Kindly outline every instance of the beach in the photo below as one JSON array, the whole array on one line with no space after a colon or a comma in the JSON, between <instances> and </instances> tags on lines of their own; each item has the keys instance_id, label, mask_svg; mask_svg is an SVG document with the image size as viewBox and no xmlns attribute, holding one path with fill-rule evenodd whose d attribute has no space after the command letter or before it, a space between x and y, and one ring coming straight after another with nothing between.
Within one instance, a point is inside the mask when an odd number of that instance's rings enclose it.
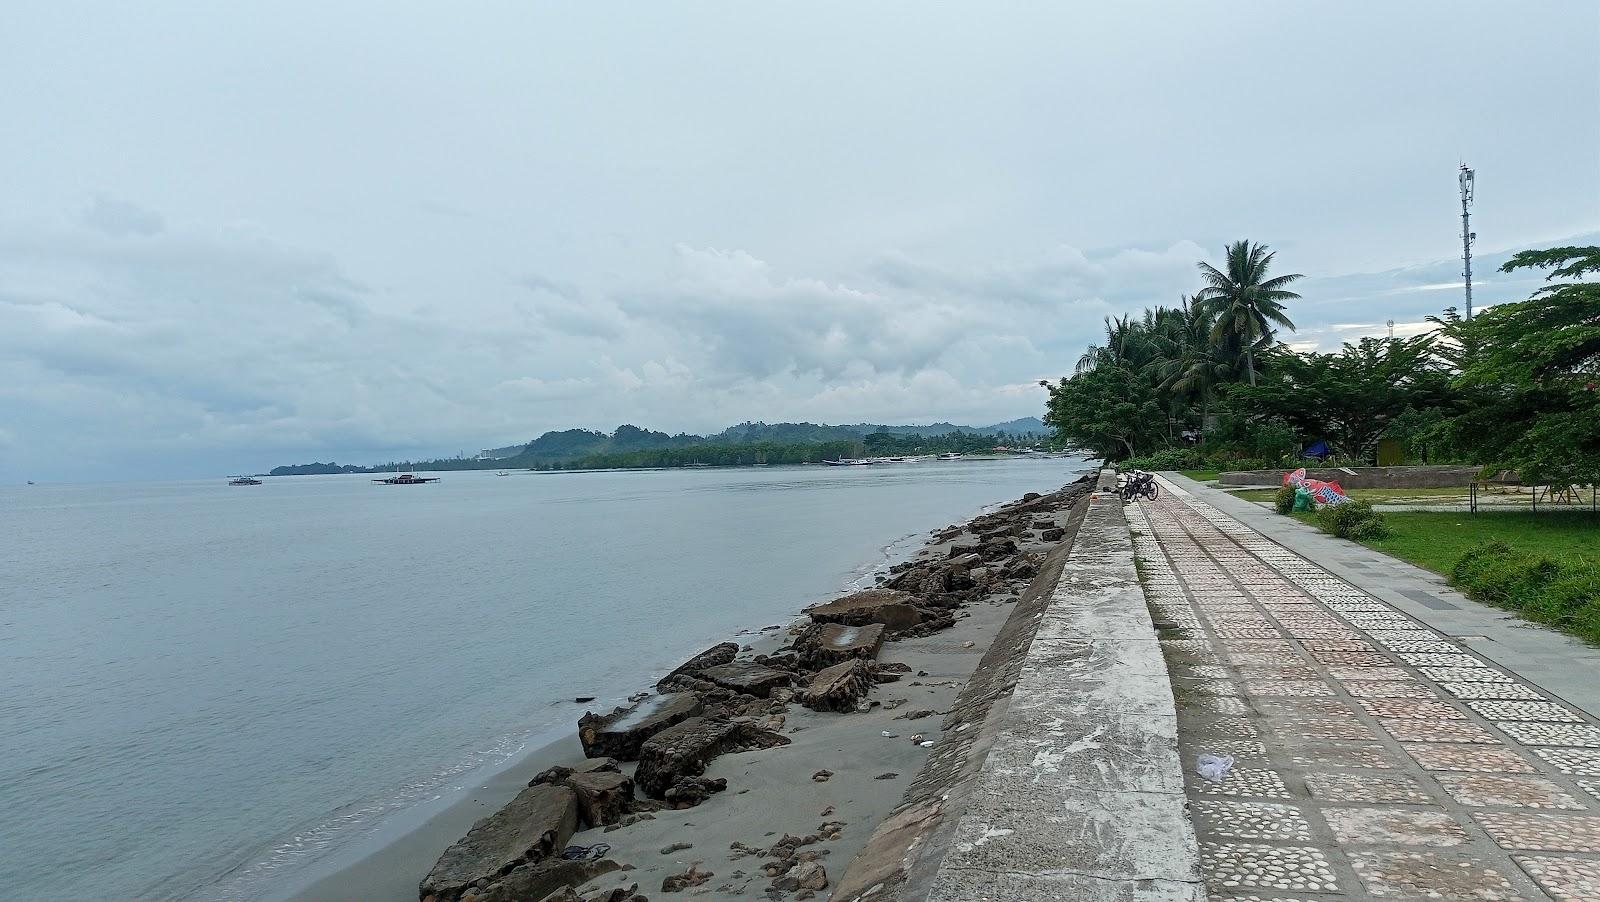
<instances>
[{"instance_id":1,"label":"beach","mask_svg":"<svg viewBox=\"0 0 1600 902\"><path fill-rule=\"evenodd\" d=\"M688 874L694 882L682 891L699 899L739 899L771 893L805 899L825 891L780 883L799 859L815 865L835 883L884 817L893 811L955 725L946 719L1023 595L1038 594L1055 574L1043 566L1060 543L1080 488L1041 498L1035 495L1025 511L1007 513L1014 503L964 524L940 529L887 580L910 584L965 558L1000 532L1010 532L1007 558L993 558L994 580L984 565L943 628L913 629L882 644L875 657L880 674L900 673L895 681L878 683L847 712L812 710L780 692L783 702L747 700L746 708L761 711L760 724L784 741L771 747L721 754L710 760L701 779L726 780L727 786L692 807L649 810L653 804L636 791L642 810L625 827L583 826L562 841L563 846L609 845L604 857L627 869L596 876L582 891L638 885L638 893L655 898L668 878ZM284 897L305 902L359 899L410 901L444 850L519 794L534 777L554 766L584 767L583 750L574 734L535 751L418 825L374 838L360 857L311 878ZM803 615L791 623L749 629L737 637L740 661L779 662L813 623ZM795 686L803 685L804 668L796 668ZM625 775L636 765L621 762Z\"/></svg>"}]
</instances>

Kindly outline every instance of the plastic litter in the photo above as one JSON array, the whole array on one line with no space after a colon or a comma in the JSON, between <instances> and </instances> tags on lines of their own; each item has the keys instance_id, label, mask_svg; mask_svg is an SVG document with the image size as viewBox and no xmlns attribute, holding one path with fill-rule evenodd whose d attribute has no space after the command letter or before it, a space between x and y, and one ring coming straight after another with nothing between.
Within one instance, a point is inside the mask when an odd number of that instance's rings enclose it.
<instances>
[{"instance_id":1,"label":"plastic litter","mask_svg":"<svg viewBox=\"0 0 1600 902\"><path fill-rule=\"evenodd\" d=\"M1219 756L1208 754L1199 754L1197 762L1197 772L1202 778L1214 782L1222 782L1226 775L1233 765L1235 759L1231 756Z\"/></svg>"},{"instance_id":2,"label":"plastic litter","mask_svg":"<svg viewBox=\"0 0 1600 902\"><path fill-rule=\"evenodd\" d=\"M570 845L563 850L560 857L566 860L596 860L602 858L609 853L611 846L606 843L597 843L589 846L577 845Z\"/></svg>"}]
</instances>

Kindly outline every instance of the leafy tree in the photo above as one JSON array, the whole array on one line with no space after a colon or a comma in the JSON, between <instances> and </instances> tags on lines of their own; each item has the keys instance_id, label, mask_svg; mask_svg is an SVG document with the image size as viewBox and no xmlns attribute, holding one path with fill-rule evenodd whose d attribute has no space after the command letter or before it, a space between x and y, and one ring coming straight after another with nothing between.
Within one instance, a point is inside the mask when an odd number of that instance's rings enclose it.
<instances>
[{"instance_id":1,"label":"leafy tree","mask_svg":"<svg viewBox=\"0 0 1600 902\"><path fill-rule=\"evenodd\" d=\"M1056 430L1057 438L1066 444L1107 460L1124 460L1158 444L1162 437L1160 426L1161 411L1149 382L1137 372L1124 366L1098 366L1093 369L1075 374L1048 388L1051 392L1044 422Z\"/></svg>"},{"instance_id":2,"label":"leafy tree","mask_svg":"<svg viewBox=\"0 0 1600 902\"><path fill-rule=\"evenodd\" d=\"M1205 306L1214 318L1212 338L1216 342L1233 341L1242 350L1249 384L1256 384L1255 354L1257 350L1271 345L1274 334L1273 324L1294 330L1293 323L1284 312L1284 302L1301 297L1285 287L1304 276L1293 274L1267 278L1275 254L1263 245L1246 241L1239 241L1227 246L1225 253L1225 272L1203 262L1198 264L1206 286L1196 296L1196 300Z\"/></svg>"},{"instance_id":3,"label":"leafy tree","mask_svg":"<svg viewBox=\"0 0 1600 902\"><path fill-rule=\"evenodd\" d=\"M1551 269L1547 279L1573 279L1541 288L1526 301L1490 306L1464 327L1467 335L1476 345L1476 353L1463 365L1457 385L1475 393L1471 403L1447 425L1452 437L1490 467L1516 469L1525 482L1566 484L1600 482L1600 283L1583 279L1600 272L1600 247L1566 247L1520 252L1500 268L1507 272L1523 268Z\"/></svg>"},{"instance_id":4,"label":"leafy tree","mask_svg":"<svg viewBox=\"0 0 1600 902\"><path fill-rule=\"evenodd\" d=\"M1431 358L1432 335L1404 339L1364 339L1333 354L1295 353L1279 345L1266 356L1266 378L1256 385L1235 386L1229 398L1234 408L1252 411L1257 418L1277 418L1292 425L1303 437L1325 437L1338 455L1358 459L1369 458L1389 425L1409 410L1439 406L1449 401L1449 377Z\"/></svg>"}]
</instances>

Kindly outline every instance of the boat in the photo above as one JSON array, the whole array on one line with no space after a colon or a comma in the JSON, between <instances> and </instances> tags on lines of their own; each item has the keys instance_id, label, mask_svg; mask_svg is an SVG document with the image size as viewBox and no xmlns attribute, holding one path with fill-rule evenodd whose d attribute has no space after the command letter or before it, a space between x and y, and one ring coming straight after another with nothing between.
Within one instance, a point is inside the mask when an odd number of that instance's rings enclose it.
<instances>
[{"instance_id":1,"label":"boat","mask_svg":"<svg viewBox=\"0 0 1600 902\"><path fill-rule=\"evenodd\" d=\"M841 458L834 460L823 460L824 463L830 466L866 466L873 462L869 459L847 458Z\"/></svg>"},{"instance_id":2,"label":"boat","mask_svg":"<svg viewBox=\"0 0 1600 902\"><path fill-rule=\"evenodd\" d=\"M508 471L502 470L495 475L502 477L511 475Z\"/></svg>"},{"instance_id":3,"label":"boat","mask_svg":"<svg viewBox=\"0 0 1600 902\"><path fill-rule=\"evenodd\" d=\"M229 481L228 485L233 486L243 486L258 485L262 484L262 480L247 476L242 475L235 477Z\"/></svg>"},{"instance_id":4,"label":"boat","mask_svg":"<svg viewBox=\"0 0 1600 902\"><path fill-rule=\"evenodd\" d=\"M371 480L376 483L388 485L416 485L440 481L440 477L418 477L409 473L402 473L391 477Z\"/></svg>"},{"instance_id":5,"label":"boat","mask_svg":"<svg viewBox=\"0 0 1600 902\"><path fill-rule=\"evenodd\" d=\"M937 456L936 460L941 461L958 461L963 459L963 455L955 452L945 452Z\"/></svg>"}]
</instances>

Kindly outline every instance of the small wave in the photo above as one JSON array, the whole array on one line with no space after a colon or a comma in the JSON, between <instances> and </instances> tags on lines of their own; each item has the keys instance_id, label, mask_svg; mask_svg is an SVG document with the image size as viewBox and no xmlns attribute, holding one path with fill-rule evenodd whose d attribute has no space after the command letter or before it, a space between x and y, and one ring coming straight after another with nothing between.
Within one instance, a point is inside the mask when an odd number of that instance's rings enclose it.
<instances>
[{"instance_id":1,"label":"small wave","mask_svg":"<svg viewBox=\"0 0 1600 902\"><path fill-rule=\"evenodd\" d=\"M251 902L280 887L284 873L310 865L334 849L343 848L374 833L391 817L416 805L438 800L457 787L449 786L456 778L484 767L506 764L546 731L531 730L498 738L486 747L469 753L460 760L433 773L401 784L389 796L362 801L340 809L331 816L278 839L265 851L233 869L216 882L183 898L191 902Z\"/></svg>"}]
</instances>

